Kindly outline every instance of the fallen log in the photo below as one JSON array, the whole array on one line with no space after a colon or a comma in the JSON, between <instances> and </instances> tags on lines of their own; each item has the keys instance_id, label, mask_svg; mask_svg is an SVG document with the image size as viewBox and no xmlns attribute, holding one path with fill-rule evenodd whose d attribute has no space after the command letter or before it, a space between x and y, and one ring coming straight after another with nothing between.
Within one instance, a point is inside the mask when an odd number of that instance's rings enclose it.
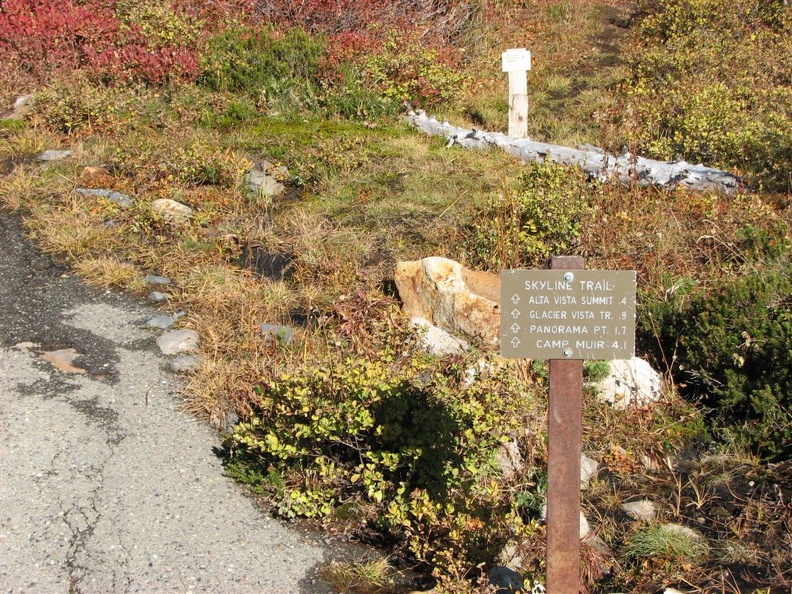
<instances>
[{"instance_id":1,"label":"fallen log","mask_svg":"<svg viewBox=\"0 0 792 594\"><path fill-rule=\"evenodd\" d=\"M628 153L617 156L608 154L602 149L588 145L572 148L513 137L501 133L473 130L457 127L428 116L422 111L409 111L407 118L411 125L430 135L447 138L449 147L455 144L465 148L483 149L496 146L525 161L542 161L549 159L554 162L580 167L594 177L601 180L616 179L623 183L630 184L634 182L644 186L654 186L666 189L681 187L695 190L720 192L732 194L743 188L743 181L738 176L699 164L695 165L682 161L668 162L637 157Z\"/></svg>"}]
</instances>

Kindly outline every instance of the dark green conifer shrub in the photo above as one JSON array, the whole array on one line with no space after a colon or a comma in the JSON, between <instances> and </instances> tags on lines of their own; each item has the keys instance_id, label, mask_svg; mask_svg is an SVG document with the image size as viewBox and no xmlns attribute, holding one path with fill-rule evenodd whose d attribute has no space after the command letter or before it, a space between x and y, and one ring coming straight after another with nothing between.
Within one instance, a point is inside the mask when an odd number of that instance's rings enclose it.
<instances>
[{"instance_id":1,"label":"dark green conifer shrub","mask_svg":"<svg viewBox=\"0 0 792 594\"><path fill-rule=\"evenodd\" d=\"M709 410L709 417L714 433L767 458L788 458L792 453L792 265L787 261L765 270L716 285L688 296L676 295L667 300L647 305L640 325L646 342L653 334L667 362L672 363L675 379L684 395L701 401Z\"/></svg>"}]
</instances>

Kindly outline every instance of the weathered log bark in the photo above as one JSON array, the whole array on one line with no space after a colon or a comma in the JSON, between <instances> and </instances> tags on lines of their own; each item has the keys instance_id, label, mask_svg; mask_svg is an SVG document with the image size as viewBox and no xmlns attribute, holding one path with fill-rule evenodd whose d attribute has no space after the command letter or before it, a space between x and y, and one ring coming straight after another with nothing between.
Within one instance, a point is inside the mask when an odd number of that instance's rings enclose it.
<instances>
[{"instance_id":1,"label":"weathered log bark","mask_svg":"<svg viewBox=\"0 0 792 594\"><path fill-rule=\"evenodd\" d=\"M684 161L668 162L636 157L628 153L619 156L606 154L601 148L585 145L575 148L533 141L529 139L511 137L501 133L486 132L461 128L428 116L423 111L411 112L406 116L411 125L430 135L443 136L449 140L449 145L457 144L465 148L484 149L494 145L526 161L542 161L547 160L580 167L594 177L602 180L615 179L627 184L635 182L647 186L655 186L667 189L682 187L695 190L723 192L727 194L733 194L743 187L742 180L735 175L702 165L694 165Z\"/></svg>"}]
</instances>

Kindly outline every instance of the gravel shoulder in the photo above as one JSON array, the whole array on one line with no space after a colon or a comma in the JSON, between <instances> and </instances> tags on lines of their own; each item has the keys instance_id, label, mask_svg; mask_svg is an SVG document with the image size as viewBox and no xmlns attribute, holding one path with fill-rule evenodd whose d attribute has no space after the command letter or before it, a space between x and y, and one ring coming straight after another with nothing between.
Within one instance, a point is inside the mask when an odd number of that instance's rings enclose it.
<instances>
[{"instance_id":1,"label":"gravel shoulder","mask_svg":"<svg viewBox=\"0 0 792 594\"><path fill-rule=\"evenodd\" d=\"M167 370L168 361L154 346L158 333L141 326L159 311L113 292L92 289L36 251L23 238L19 220L0 213L0 241L4 247L0 269L0 511L0 592L104 594L122 592L303 593L332 591L315 578L316 566L330 557L327 544L264 515L224 473L214 450L220 440L210 429L180 410L178 377ZM60 362L47 356L54 352L62 353Z\"/></svg>"}]
</instances>

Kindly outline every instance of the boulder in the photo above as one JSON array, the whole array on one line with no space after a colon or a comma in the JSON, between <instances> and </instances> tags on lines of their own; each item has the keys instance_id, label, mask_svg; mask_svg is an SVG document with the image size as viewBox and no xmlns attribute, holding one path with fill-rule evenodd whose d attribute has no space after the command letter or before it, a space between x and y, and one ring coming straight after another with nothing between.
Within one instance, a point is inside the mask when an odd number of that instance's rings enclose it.
<instances>
[{"instance_id":1,"label":"boulder","mask_svg":"<svg viewBox=\"0 0 792 594\"><path fill-rule=\"evenodd\" d=\"M500 313L499 306L500 280L496 275L467 270L455 261L439 257L430 257L417 261L401 261L396 265L395 280L405 313L413 317L424 318L432 324L448 332L459 333L479 338L491 344L498 344Z\"/></svg>"},{"instance_id":2,"label":"boulder","mask_svg":"<svg viewBox=\"0 0 792 594\"><path fill-rule=\"evenodd\" d=\"M615 408L624 409L630 406L644 406L657 401L662 396L663 386L661 376L644 360L634 356L631 360L616 360L610 362L611 369L607 376L595 387L600 401L612 404Z\"/></svg>"}]
</instances>

